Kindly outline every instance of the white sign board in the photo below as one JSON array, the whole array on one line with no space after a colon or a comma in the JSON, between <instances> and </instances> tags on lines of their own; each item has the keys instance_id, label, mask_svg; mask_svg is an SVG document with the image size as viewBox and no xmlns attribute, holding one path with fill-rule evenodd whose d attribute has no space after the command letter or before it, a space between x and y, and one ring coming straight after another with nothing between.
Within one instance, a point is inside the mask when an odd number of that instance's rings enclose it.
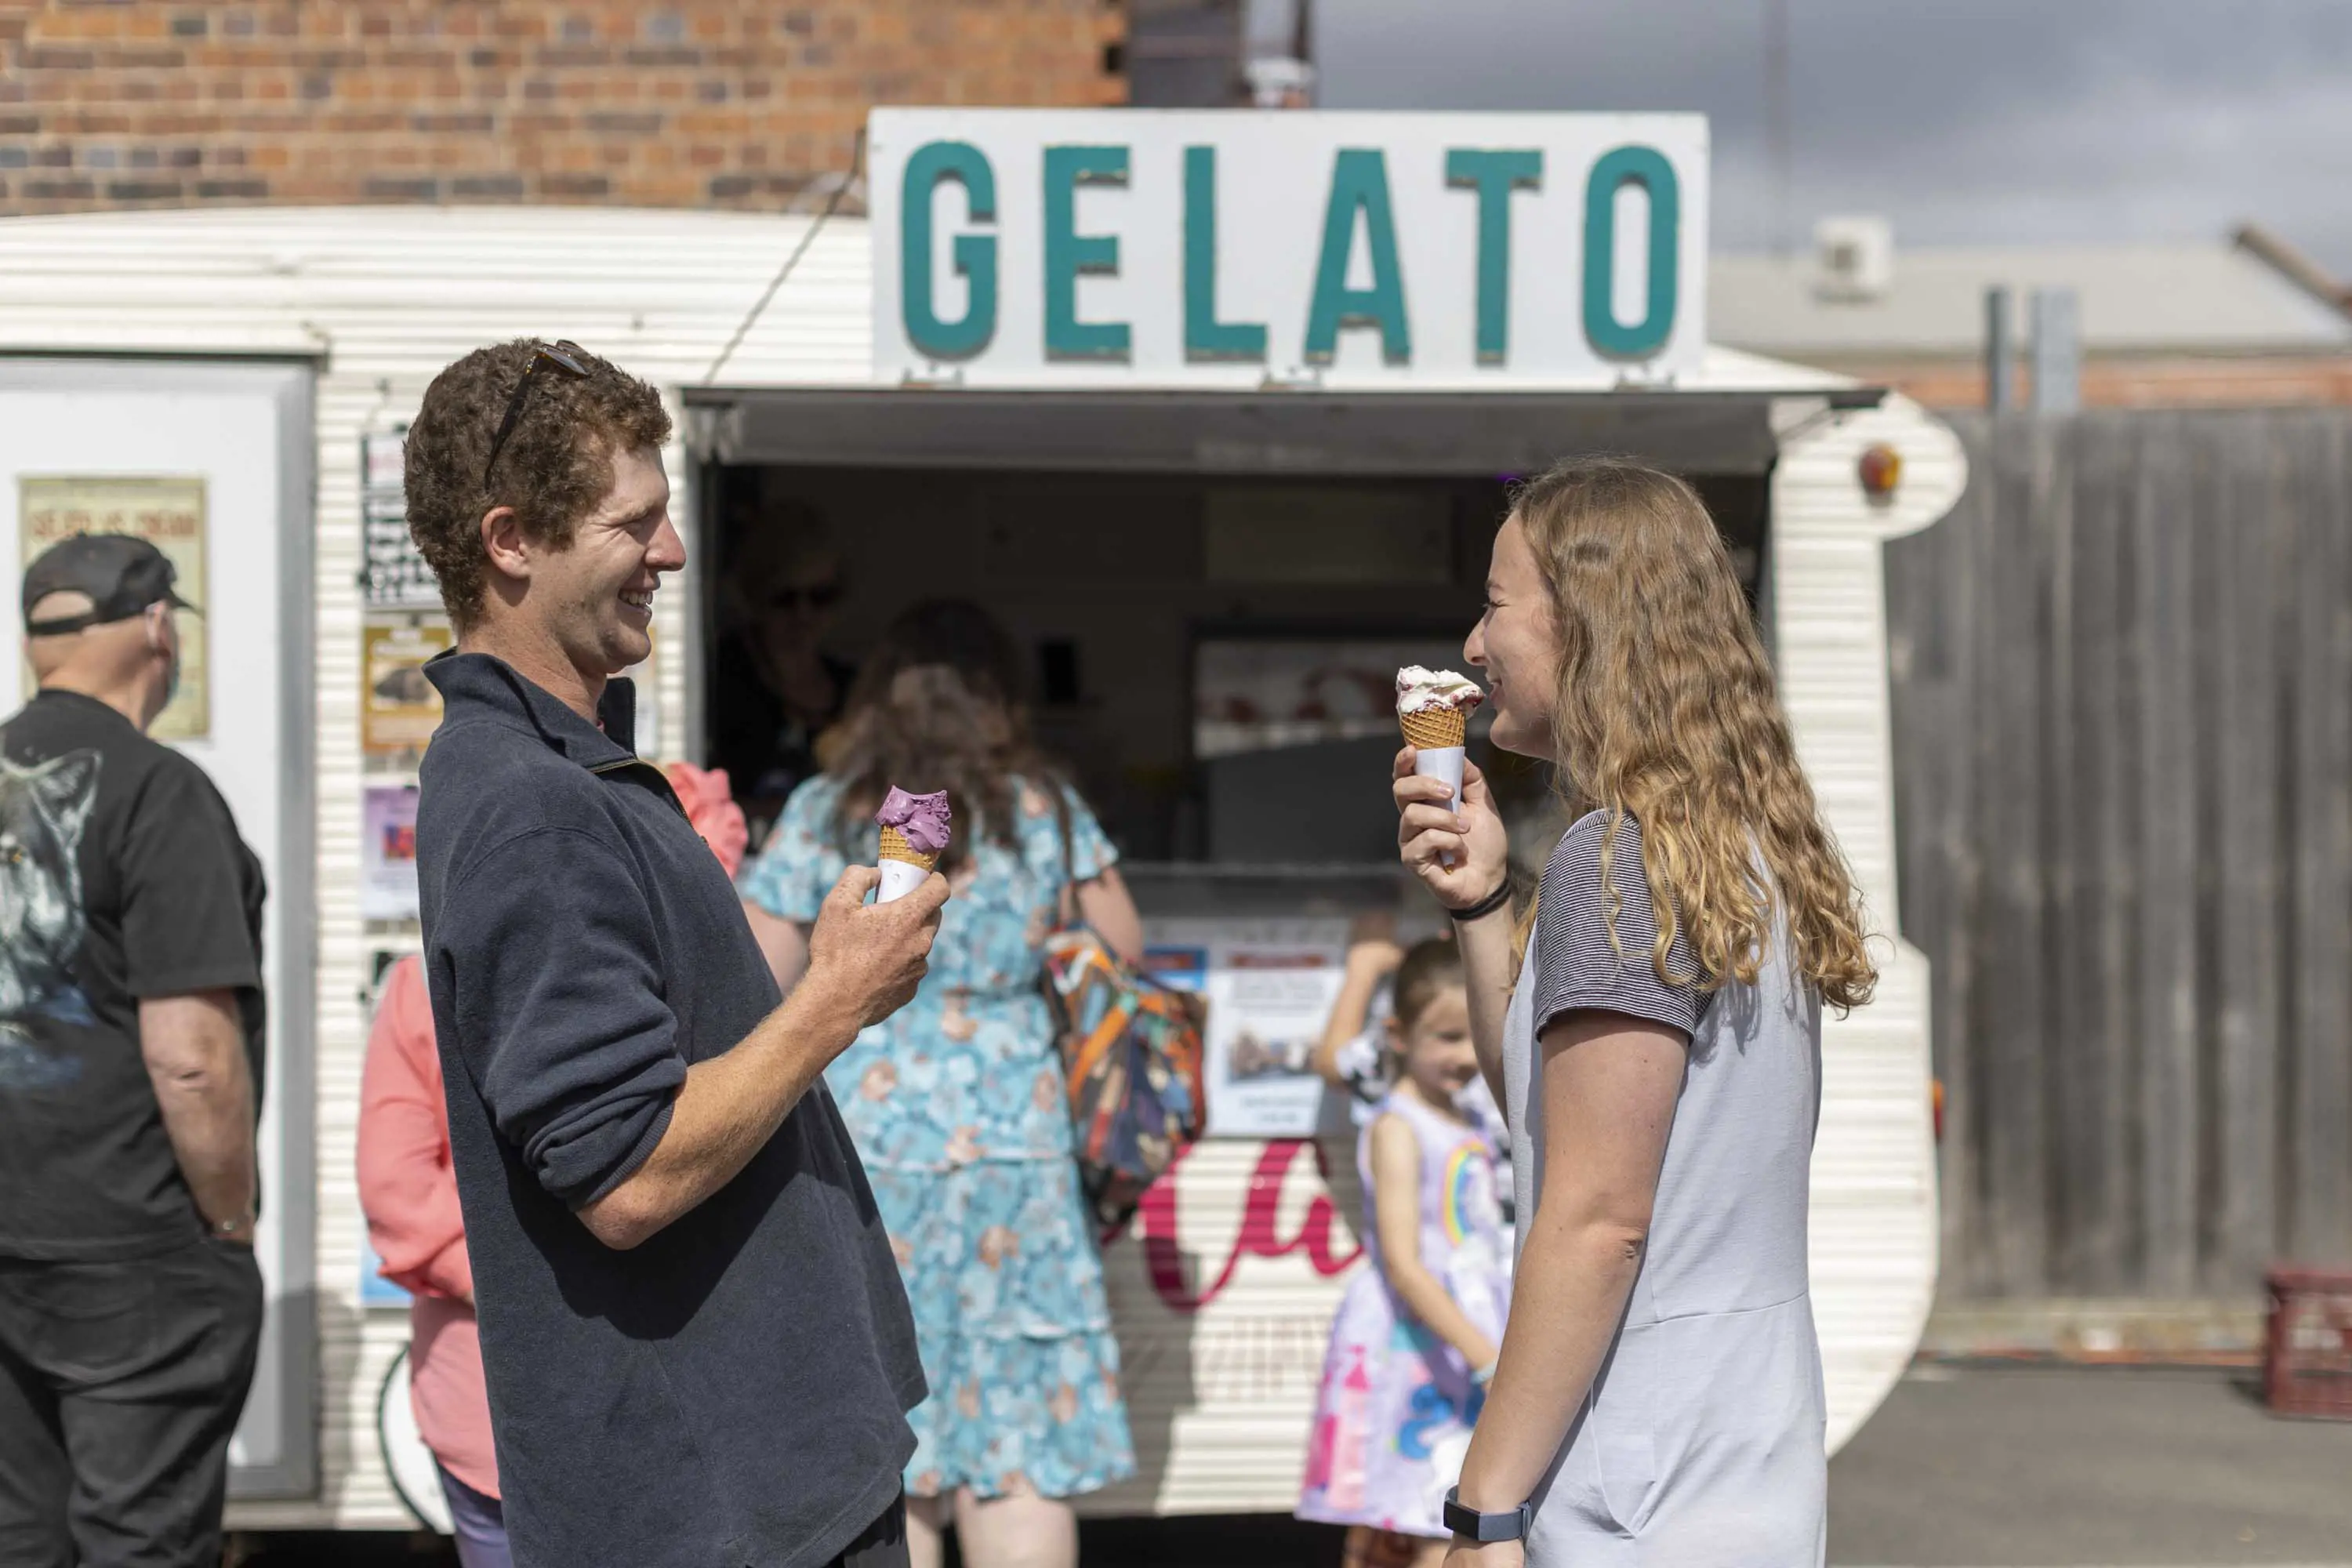
<instances>
[{"instance_id":1,"label":"white sign board","mask_svg":"<svg viewBox=\"0 0 2352 1568\"><path fill-rule=\"evenodd\" d=\"M233 1489L240 1496L305 1497L315 1488L318 1393L312 1260L317 1181L312 1160L312 828L316 770L303 739L317 724L306 674L310 664L310 367L272 364L238 365L126 358L79 361L25 358L0 363L0 560L23 560L23 498L43 494L24 479L70 475L75 492L92 496L108 475L125 487L167 475L179 493L203 496L202 528L209 564L201 596L211 698L203 733L172 742L205 771L231 808L238 832L261 861L268 889L262 957L268 1028L258 1138L262 1199L256 1249L268 1297L257 1372L230 1450ZM15 696L21 643L0 637L0 690Z\"/></svg>"},{"instance_id":2,"label":"white sign board","mask_svg":"<svg viewBox=\"0 0 2352 1568\"><path fill-rule=\"evenodd\" d=\"M1221 1138L1303 1138L1348 1127L1343 1102L1313 1070L1312 1058L1343 979L1348 921L1338 919L1177 919L1152 921L1147 964L1161 983L1205 994L1209 1003L1204 1059L1208 1136Z\"/></svg>"},{"instance_id":3,"label":"white sign board","mask_svg":"<svg viewBox=\"0 0 2352 1568\"><path fill-rule=\"evenodd\" d=\"M1349 389L1586 388L1664 384L1698 365L1704 351L1709 128L1703 115L1467 114L883 109L869 116L876 376L883 384L946 383L975 387L1255 387L1270 382Z\"/></svg>"}]
</instances>

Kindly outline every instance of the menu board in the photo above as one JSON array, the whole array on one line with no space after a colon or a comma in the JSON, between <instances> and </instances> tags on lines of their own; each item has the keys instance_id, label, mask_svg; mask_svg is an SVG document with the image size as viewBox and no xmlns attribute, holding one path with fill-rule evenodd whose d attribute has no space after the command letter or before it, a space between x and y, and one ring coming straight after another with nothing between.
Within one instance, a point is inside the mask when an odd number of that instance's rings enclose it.
<instances>
[{"instance_id":1,"label":"menu board","mask_svg":"<svg viewBox=\"0 0 2352 1568\"><path fill-rule=\"evenodd\" d=\"M1204 640L1195 652L1193 751L1203 761L1249 752L1381 737L1399 739L1394 700L1397 670L1409 664L1465 669L1459 638L1353 639L1272 637Z\"/></svg>"},{"instance_id":2,"label":"menu board","mask_svg":"<svg viewBox=\"0 0 2352 1568\"><path fill-rule=\"evenodd\" d=\"M1311 1061L1342 982L1348 923L1344 919L1239 919L1185 918L1152 921L1145 968L1164 984L1202 993L1208 1000L1204 1072L1207 1096L1207 1136L1237 1138L1298 1138L1346 1126L1343 1096L1327 1091Z\"/></svg>"},{"instance_id":3,"label":"menu board","mask_svg":"<svg viewBox=\"0 0 2352 1568\"><path fill-rule=\"evenodd\" d=\"M404 429L366 434L362 438L360 498L365 555L360 580L366 608L437 610L442 606L436 580L413 542L405 514L404 482Z\"/></svg>"}]
</instances>

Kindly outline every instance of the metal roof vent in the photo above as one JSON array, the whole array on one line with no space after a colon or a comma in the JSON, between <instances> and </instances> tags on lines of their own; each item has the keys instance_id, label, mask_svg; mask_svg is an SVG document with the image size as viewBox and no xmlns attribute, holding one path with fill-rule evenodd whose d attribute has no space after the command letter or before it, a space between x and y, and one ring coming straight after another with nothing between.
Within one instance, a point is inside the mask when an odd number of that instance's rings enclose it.
<instances>
[{"instance_id":1,"label":"metal roof vent","mask_svg":"<svg viewBox=\"0 0 2352 1568\"><path fill-rule=\"evenodd\" d=\"M1848 302L1873 302L1884 300L1891 290L1894 265L1894 244L1890 222L1880 216L1837 216L1822 219L1815 227L1815 294L1823 300Z\"/></svg>"}]
</instances>

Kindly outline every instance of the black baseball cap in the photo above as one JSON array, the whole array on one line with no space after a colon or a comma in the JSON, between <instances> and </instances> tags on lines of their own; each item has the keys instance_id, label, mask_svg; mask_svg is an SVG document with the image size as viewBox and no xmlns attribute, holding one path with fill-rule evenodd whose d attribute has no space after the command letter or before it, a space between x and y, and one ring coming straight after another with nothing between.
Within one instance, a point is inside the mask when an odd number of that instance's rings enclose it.
<instances>
[{"instance_id":1,"label":"black baseball cap","mask_svg":"<svg viewBox=\"0 0 2352 1568\"><path fill-rule=\"evenodd\" d=\"M62 540L40 555L26 571L22 584L22 608L27 635L36 637L63 635L137 616L160 601L176 608L195 609L174 592L175 567L154 544L131 535L80 533ZM35 623L32 609L42 598L63 591L82 594L94 602L90 612Z\"/></svg>"}]
</instances>

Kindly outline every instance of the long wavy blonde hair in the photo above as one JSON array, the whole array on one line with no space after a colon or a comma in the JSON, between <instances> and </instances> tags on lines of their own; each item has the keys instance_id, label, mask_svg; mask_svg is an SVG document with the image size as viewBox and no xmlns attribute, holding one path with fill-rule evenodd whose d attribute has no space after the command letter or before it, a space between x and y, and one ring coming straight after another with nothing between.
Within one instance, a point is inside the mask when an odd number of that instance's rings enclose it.
<instances>
[{"instance_id":1,"label":"long wavy blonde hair","mask_svg":"<svg viewBox=\"0 0 2352 1568\"><path fill-rule=\"evenodd\" d=\"M1658 930L1652 961L1662 981L1717 989L1734 979L1752 984L1770 943L1776 901L1784 908L1797 971L1841 1013L1868 1002L1876 984L1857 889L1797 761L1769 663L1722 539L1696 493L1683 480L1629 460L1591 458L1564 462L1517 490L1513 504L1549 595L1559 658L1552 716L1556 788L1572 812L1608 811L1601 869L1614 937L1615 896L1609 868L1618 819L1629 812L1639 821ZM1668 953L1679 926L1686 930L1699 974L1670 975Z\"/></svg>"}]
</instances>

